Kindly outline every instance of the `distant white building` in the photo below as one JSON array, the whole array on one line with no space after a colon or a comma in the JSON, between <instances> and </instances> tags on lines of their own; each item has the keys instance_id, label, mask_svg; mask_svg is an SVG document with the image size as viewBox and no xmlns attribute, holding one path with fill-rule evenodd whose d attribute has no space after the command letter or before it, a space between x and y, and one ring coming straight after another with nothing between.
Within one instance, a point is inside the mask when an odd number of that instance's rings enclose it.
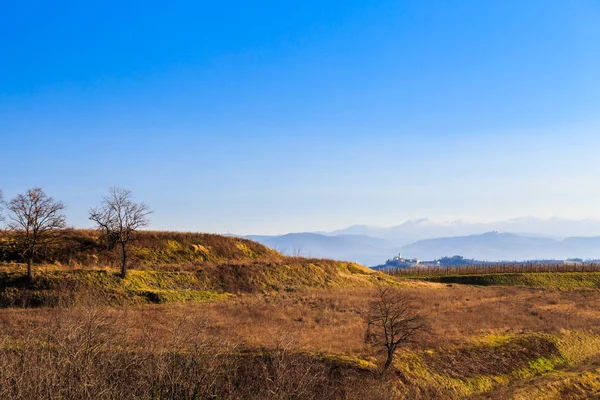
<instances>
[{"instance_id":1,"label":"distant white building","mask_svg":"<svg viewBox=\"0 0 600 400\"><path fill-rule=\"evenodd\" d=\"M394 264L398 266L408 267L417 266L421 263L419 259L410 259L404 258L402 253L399 253L399 255L392 258L392 259L388 260L387 264Z\"/></svg>"}]
</instances>

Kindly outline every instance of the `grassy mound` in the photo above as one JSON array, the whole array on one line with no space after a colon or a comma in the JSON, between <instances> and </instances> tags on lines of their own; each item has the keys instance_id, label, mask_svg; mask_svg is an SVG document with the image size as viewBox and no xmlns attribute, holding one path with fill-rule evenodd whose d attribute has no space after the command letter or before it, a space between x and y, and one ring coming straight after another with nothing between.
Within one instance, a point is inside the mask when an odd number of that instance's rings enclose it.
<instances>
[{"instance_id":1,"label":"grassy mound","mask_svg":"<svg viewBox=\"0 0 600 400\"><path fill-rule=\"evenodd\" d=\"M78 304L88 300L103 304L159 303L191 300L200 301L217 299L240 293L270 293L305 289L350 287L370 285L379 280L384 279L381 275L357 264L327 260L317 260L283 257L277 261L234 262L200 265L194 270L131 270L125 279L120 278L116 271L96 269L70 269L51 267L38 269L31 284L27 282L20 271L8 271L0 272L0 307L34 307Z\"/></svg>"},{"instance_id":2,"label":"grassy mound","mask_svg":"<svg viewBox=\"0 0 600 400\"><path fill-rule=\"evenodd\" d=\"M596 272L581 272L573 273L551 272L549 273L518 273L496 274L466 275L424 276L411 278L430 282L434 282L450 284L460 284L486 286L523 286L560 289L578 289L585 288L596 289L600 288L600 273Z\"/></svg>"},{"instance_id":3,"label":"grassy mound","mask_svg":"<svg viewBox=\"0 0 600 400\"><path fill-rule=\"evenodd\" d=\"M133 243L131 251L131 264L137 268L151 269L169 265L175 265L179 267L192 266L209 262L238 261L246 261L260 259L277 260L282 256L275 251L258 243L244 239L219 235L198 233L141 231L137 241ZM98 232L91 230L70 230L65 232L59 241L41 252L35 262L39 264L53 264L83 267L104 267L108 265L117 265L120 256L115 249L108 249L105 243L100 240ZM21 253L17 247L15 239L10 233L0 233L0 262L23 262Z\"/></svg>"},{"instance_id":4,"label":"grassy mound","mask_svg":"<svg viewBox=\"0 0 600 400\"><path fill-rule=\"evenodd\" d=\"M34 265L34 281L30 284L23 278L23 267L14 262L22 261L10 234L0 235L0 261L4 261L4 267L0 267L0 306L7 307L55 306L61 304L78 304L87 296L102 304L158 303L176 301L216 299L239 293L265 293L314 288L330 288L368 285L379 279L390 279L354 263L287 257L254 241L219 235L169 232L141 232L131 251L131 268L125 280L106 267L118 265L119 254L102 243L96 231L86 230L67 231L59 243L39 256L44 265Z\"/></svg>"}]
</instances>

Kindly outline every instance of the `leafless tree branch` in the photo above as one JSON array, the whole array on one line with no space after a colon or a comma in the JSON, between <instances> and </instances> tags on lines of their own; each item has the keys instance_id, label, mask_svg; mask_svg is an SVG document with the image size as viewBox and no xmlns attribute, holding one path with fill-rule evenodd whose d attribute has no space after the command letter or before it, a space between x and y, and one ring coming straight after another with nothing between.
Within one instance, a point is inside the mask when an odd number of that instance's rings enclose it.
<instances>
[{"instance_id":1,"label":"leafless tree branch","mask_svg":"<svg viewBox=\"0 0 600 400\"><path fill-rule=\"evenodd\" d=\"M384 367L384 374L388 371L392 365L396 350L400 347L414 342L416 337L425 327L425 322L423 317L412 307L410 297L405 293L397 289L390 287L379 286L376 298L370 305L366 316L367 328L365 336L365 343L384 351L386 355L386 361Z\"/></svg>"},{"instance_id":2,"label":"leafless tree branch","mask_svg":"<svg viewBox=\"0 0 600 400\"><path fill-rule=\"evenodd\" d=\"M15 232L19 243L22 249L23 256L27 263L27 277L30 282L32 278L32 262L38 251L42 247L47 246L54 242L58 237L57 233L66 228L66 218L63 212L66 208L62 202L56 201L51 197L47 196L45 192L40 188L33 188L28 190L25 194L20 194L5 205L9 212L8 217L8 229Z\"/></svg>"},{"instance_id":3,"label":"leafless tree branch","mask_svg":"<svg viewBox=\"0 0 600 400\"><path fill-rule=\"evenodd\" d=\"M124 189L113 187L109 189L109 194L103 197L102 203L99 207L90 209L89 214L89 219L93 221L101 232L110 249L119 245L121 252L121 275L125 278L127 267L127 253L129 243L136 239L136 234L138 230L149 225L149 221L148 217L152 212L148 206L142 203L136 203L132 201L132 195L131 191Z\"/></svg>"}]
</instances>

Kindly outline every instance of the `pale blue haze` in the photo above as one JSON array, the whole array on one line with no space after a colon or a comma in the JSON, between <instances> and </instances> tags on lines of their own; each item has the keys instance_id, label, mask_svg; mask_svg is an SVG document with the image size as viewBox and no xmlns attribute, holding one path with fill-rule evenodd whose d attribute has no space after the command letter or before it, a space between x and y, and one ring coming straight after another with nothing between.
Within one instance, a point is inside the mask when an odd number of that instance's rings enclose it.
<instances>
[{"instance_id":1,"label":"pale blue haze","mask_svg":"<svg viewBox=\"0 0 600 400\"><path fill-rule=\"evenodd\" d=\"M487 221L520 216L583 218L600 218L600 2L596 0L400 1L255 1L215 2L198 1L4 2L0 11L0 186L8 197L36 185L67 204L70 223L81 227L90 226L85 214L109 185L127 187L155 210L152 228L162 229L268 234L281 232L338 229L352 224L393 225L417 217Z\"/></svg>"}]
</instances>

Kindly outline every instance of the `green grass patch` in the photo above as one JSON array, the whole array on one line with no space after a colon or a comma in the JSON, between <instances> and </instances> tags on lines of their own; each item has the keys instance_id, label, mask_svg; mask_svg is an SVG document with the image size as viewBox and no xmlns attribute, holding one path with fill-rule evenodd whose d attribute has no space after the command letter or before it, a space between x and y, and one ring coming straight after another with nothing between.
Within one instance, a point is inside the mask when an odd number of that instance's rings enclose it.
<instances>
[{"instance_id":1,"label":"green grass patch","mask_svg":"<svg viewBox=\"0 0 600 400\"><path fill-rule=\"evenodd\" d=\"M600 272L575 272L567 273L559 272L533 273L480 274L474 275L466 275L416 276L407 278L425 281L449 284L458 284L488 286L522 286L559 289L580 289L584 288L593 289L600 289Z\"/></svg>"},{"instance_id":2,"label":"green grass patch","mask_svg":"<svg viewBox=\"0 0 600 400\"><path fill-rule=\"evenodd\" d=\"M30 284L24 280L21 274L15 272L9 273L0 273L0 307L52 307L61 305L70 306L85 302L93 302L101 304L112 305L190 301L206 301L217 300L228 297L227 293L219 292L209 287L192 272L130 271L124 280L115 272L103 270L89 270L59 270L40 271L34 275L34 281Z\"/></svg>"}]
</instances>

